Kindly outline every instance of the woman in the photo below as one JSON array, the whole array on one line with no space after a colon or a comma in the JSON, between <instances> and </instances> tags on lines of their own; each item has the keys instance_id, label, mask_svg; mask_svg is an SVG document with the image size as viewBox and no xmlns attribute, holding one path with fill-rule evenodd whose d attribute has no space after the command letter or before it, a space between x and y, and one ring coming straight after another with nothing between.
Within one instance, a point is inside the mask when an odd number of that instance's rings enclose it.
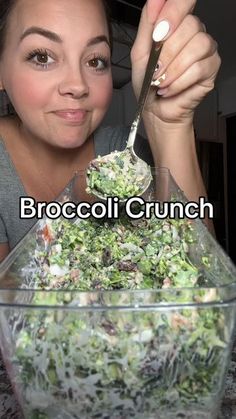
<instances>
[{"instance_id":1,"label":"woman","mask_svg":"<svg viewBox=\"0 0 236 419\"><path fill-rule=\"evenodd\" d=\"M83 170L94 157L125 146L127 133L124 129L102 130L99 126L109 106L112 93L111 58L111 38L105 6L103 0L42 0L38 2L31 0L0 0L0 88L5 90L16 112L16 116L1 118L0 126L0 261L4 258L29 229L33 221L19 220L19 198L23 195L31 196L37 201L51 201L59 194L77 170ZM193 127L193 112L201 100L214 86L214 82L220 63L216 43L205 31L205 26L191 14L196 0L148 0L143 9L137 36L131 53L133 89L138 98L154 33L155 39L164 39L164 45L161 53L152 93L149 98L143 118L155 166L167 166L189 199L197 201L199 196L204 196L205 192L197 160ZM149 159L148 145L140 139L139 154L144 158Z\"/></svg>"}]
</instances>

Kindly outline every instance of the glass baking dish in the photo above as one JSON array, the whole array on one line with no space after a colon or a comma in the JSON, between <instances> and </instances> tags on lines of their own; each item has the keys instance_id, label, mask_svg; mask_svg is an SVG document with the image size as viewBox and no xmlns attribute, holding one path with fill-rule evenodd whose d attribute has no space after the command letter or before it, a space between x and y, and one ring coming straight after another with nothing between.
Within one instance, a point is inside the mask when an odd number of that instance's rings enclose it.
<instances>
[{"instance_id":1,"label":"glass baking dish","mask_svg":"<svg viewBox=\"0 0 236 419\"><path fill-rule=\"evenodd\" d=\"M54 227L64 223L63 216L53 221L44 216L30 231L0 266L0 341L4 361L23 415L28 419L88 419L97 418L126 419L130 418L147 419L201 418L212 419L217 418L224 389L224 382L230 358L235 327L236 270L231 261L199 219L185 222L191 225L191 238L186 249L188 265L197 275L197 280L186 285L186 271L170 273L159 286L142 287L142 283L134 289L103 289L100 271L94 289L81 291L79 287L81 271L73 271L73 286L67 287L68 269L60 272L60 284L50 288L52 277L49 254L53 251L62 252L57 240L64 238L62 229L57 237L49 240L47 232L52 232ZM188 202L166 169L153 169L153 183L144 198L149 202ZM85 196L80 194L81 186L85 180L83 172L78 174L59 198L58 202L72 201L78 203L85 200ZM177 242L183 240L176 235L176 228L168 243L169 249L175 248ZM82 248L71 249L68 258L71 264L77 254L82 259ZM93 258L97 260L98 252L87 256L88 270L93 268ZM76 217L66 223L80 229L83 222ZM102 219L96 222L109 230L107 220ZM153 256L148 242L146 250L149 262ZM166 225L157 241L162 241L167 230ZM120 277L128 275L126 266ZM43 290L39 286L40 281L44 284L49 279ZM172 269L175 260L169 257ZM137 229L136 220L132 225Z\"/></svg>"}]
</instances>

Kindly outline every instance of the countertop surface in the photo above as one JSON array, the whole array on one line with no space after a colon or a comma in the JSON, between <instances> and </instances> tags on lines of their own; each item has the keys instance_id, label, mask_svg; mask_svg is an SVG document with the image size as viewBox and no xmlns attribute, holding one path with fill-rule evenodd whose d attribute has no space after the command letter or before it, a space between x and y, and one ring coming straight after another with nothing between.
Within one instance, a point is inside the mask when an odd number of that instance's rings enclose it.
<instances>
[{"instance_id":1,"label":"countertop surface","mask_svg":"<svg viewBox=\"0 0 236 419\"><path fill-rule=\"evenodd\" d=\"M236 339L233 347L231 363L227 374L225 387L225 391L222 405L221 412L219 412L219 419L236 419ZM8 378L1 359L0 357L0 419L23 419L19 412L12 390L11 385Z\"/></svg>"}]
</instances>

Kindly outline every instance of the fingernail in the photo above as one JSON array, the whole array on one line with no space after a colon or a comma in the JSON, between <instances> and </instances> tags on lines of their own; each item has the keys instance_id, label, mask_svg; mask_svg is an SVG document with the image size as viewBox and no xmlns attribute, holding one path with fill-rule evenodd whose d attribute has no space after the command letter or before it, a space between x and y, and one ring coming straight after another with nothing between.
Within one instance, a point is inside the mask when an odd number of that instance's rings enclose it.
<instances>
[{"instance_id":1,"label":"fingernail","mask_svg":"<svg viewBox=\"0 0 236 419\"><path fill-rule=\"evenodd\" d=\"M168 88L164 88L162 89L158 89L157 91L157 95L163 96L168 92Z\"/></svg>"},{"instance_id":2,"label":"fingernail","mask_svg":"<svg viewBox=\"0 0 236 419\"><path fill-rule=\"evenodd\" d=\"M164 39L168 33L170 28L169 22L165 20L159 22L156 26L153 32L153 40L156 42L158 42Z\"/></svg>"},{"instance_id":3,"label":"fingernail","mask_svg":"<svg viewBox=\"0 0 236 419\"><path fill-rule=\"evenodd\" d=\"M165 72L162 76L157 79L152 81L151 84L151 86L155 86L156 87L160 85L162 81L164 81L166 79L166 75Z\"/></svg>"}]
</instances>

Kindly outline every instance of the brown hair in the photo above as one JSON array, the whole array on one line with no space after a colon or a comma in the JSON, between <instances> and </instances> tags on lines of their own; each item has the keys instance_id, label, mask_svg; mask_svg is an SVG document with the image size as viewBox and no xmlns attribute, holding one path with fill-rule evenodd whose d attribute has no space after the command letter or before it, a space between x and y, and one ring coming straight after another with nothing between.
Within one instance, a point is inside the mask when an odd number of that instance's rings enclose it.
<instances>
[{"instance_id":1,"label":"brown hair","mask_svg":"<svg viewBox=\"0 0 236 419\"><path fill-rule=\"evenodd\" d=\"M111 19L111 11L110 6L108 2L108 0L102 0L103 5L105 10L106 17L108 28L109 35L109 39L111 50L112 52L113 46L113 35Z\"/></svg>"},{"instance_id":2,"label":"brown hair","mask_svg":"<svg viewBox=\"0 0 236 419\"><path fill-rule=\"evenodd\" d=\"M18 0L0 0L0 59L4 50L6 38L7 28L9 16L17 1ZM104 7L107 20L109 35L109 39L112 50L112 28L110 16L110 10L109 5L107 0L102 0L102 3Z\"/></svg>"},{"instance_id":3,"label":"brown hair","mask_svg":"<svg viewBox=\"0 0 236 419\"><path fill-rule=\"evenodd\" d=\"M11 12L16 3L17 0L0 0L0 58L2 54L5 46L6 35L7 29L8 19Z\"/></svg>"}]
</instances>

